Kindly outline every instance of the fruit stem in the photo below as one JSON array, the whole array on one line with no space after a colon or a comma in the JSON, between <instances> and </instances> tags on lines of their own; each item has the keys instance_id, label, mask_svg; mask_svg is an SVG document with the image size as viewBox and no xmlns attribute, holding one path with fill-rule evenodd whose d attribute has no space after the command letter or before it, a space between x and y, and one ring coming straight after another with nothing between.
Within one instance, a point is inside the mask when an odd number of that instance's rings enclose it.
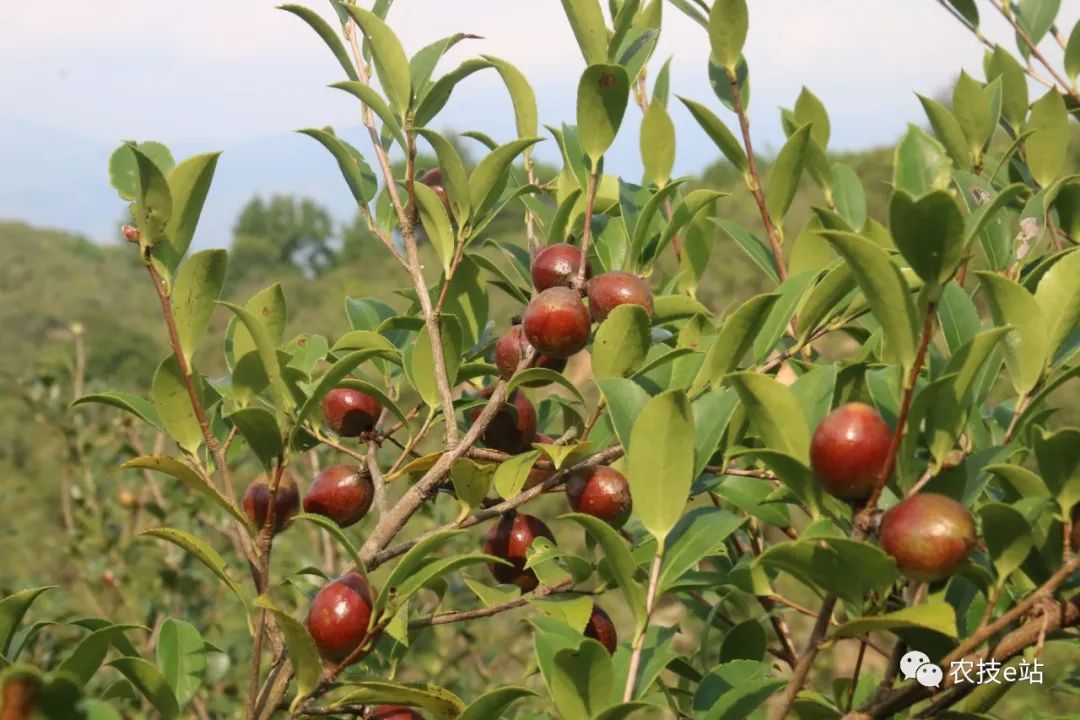
<instances>
[{"instance_id":1,"label":"fruit stem","mask_svg":"<svg viewBox=\"0 0 1080 720\"><path fill-rule=\"evenodd\" d=\"M629 702L633 699L636 681L636 677L640 664L644 641L650 619L654 610L664 549L662 541L658 547L652 563L646 599L645 617L644 622L640 630L635 636L633 644L623 698L623 702Z\"/></svg>"}]
</instances>

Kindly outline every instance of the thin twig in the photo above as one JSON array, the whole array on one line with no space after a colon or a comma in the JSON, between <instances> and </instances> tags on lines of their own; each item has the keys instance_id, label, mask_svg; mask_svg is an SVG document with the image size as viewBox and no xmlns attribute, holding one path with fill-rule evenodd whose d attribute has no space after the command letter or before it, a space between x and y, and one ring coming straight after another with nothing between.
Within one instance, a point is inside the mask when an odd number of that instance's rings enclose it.
<instances>
[{"instance_id":1,"label":"thin twig","mask_svg":"<svg viewBox=\"0 0 1080 720\"><path fill-rule=\"evenodd\" d=\"M662 542L658 547L651 566L649 582L646 597L645 620L633 643L623 698L623 702L630 702L634 695L637 674L640 663L647 628L655 607L659 577L663 558L663 547Z\"/></svg>"},{"instance_id":2,"label":"thin twig","mask_svg":"<svg viewBox=\"0 0 1080 720\"><path fill-rule=\"evenodd\" d=\"M417 629L427 627L454 623L491 616L526 605L530 598L544 597L562 592L571 586L573 581L569 579L552 586L541 586L531 593L494 606L464 611L449 612L410 621L408 625L409 629Z\"/></svg>"}]
</instances>

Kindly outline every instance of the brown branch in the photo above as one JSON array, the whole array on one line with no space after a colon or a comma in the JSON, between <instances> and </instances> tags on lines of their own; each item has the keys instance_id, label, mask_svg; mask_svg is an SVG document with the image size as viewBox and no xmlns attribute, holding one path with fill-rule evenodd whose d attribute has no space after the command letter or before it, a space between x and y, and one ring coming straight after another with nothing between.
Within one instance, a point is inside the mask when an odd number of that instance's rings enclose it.
<instances>
[{"instance_id":1,"label":"brown branch","mask_svg":"<svg viewBox=\"0 0 1080 720\"><path fill-rule=\"evenodd\" d=\"M595 205L599 180L597 171L594 169L589 176L587 184L587 194L583 229L580 248L581 256L581 261L579 265L577 275L574 281L574 286L581 291L585 286L585 277L588 267L588 253L590 245L592 232L592 216Z\"/></svg>"},{"instance_id":2,"label":"brown branch","mask_svg":"<svg viewBox=\"0 0 1080 720\"><path fill-rule=\"evenodd\" d=\"M427 627L454 623L491 616L526 605L530 598L544 597L562 592L572 585L572 580L568 579L553 586L541 586L531 593L500 604L485 608L463 611L457 611L444 613L425 618L410 621L408 625L409 629L417 629Z\"/></svg>"},{"instance_id":3,"label":"brown branch","mask_svg":"<svg viewBox=\"0 0 1080 720\"><path fill-rule=\"evenodd\" d=\"M650 620L655 608L659 577L663 558L663 544L661 540L651 566L650 575L646 597L645 620L640 630L636 635L633 642L623 698L623 702L630 702L634 695L637 672L640 664L644 641Z\"/></svg>"},{"instance_id":4,"label":"brown branch","mask_svg":"<svg viewBox=\"0 0 1080 720\"><path fill-rule=\"evenodd\" d=\"M1071 88L1070 84L1053 66L1041 52L1031 37L1015 18L1013 14L1008 11L1000 0L990 0L990 3L1014 29L1018 37L1022 39L1028 50L1030 55L1038 60L1051 75L1057 90L1063 94L1069 96L1076 102L1080 102L1080 94Z\"/></svg>"}]
</instances>

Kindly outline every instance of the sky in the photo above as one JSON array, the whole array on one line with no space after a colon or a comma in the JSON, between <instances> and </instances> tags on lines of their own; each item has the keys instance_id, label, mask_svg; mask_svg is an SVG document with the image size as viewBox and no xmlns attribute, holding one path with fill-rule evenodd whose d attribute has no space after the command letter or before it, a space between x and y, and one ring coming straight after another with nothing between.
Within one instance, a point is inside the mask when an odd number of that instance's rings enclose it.
<instances>
[{"instance_id":1,"label":"sky","mask_svg":"<svg viewBox=\"0 0 1080 720\"><path fill-rule=\"evenodd\" d=\"M257 192L294 192L312 195L346 218L350 199L329 156L311 140L294 134L297 128L332 125L348 135L358 122L357 106L350 96L325 86L345 78L332 55L306 25L266 0L186 0L182 4L129 0L62 0L58 3L10 2L0 35L0 183L0 216L82 232L97 240L109 239L123 208L108 188L105 165L110 150L125 138L166 141L179 156L212 150L224 150L199 245L227 245L229 225L243 202ZM962 68L981 78L982 47L933 0L750 0L750 35L746 49L752 79L751 118L756 149L773 153L783 142L778 106L792 106L802 86L808 86L829 107L833 149L857 149L894 142L909 122L924 122L915 93L934 94L949 86ZM467 57L485 53L508 59L526 74L537 93L541 123L573 122L577 79L585 65L558 0L396 0L388 18L409 54L435 40L460 31L484 37L455 46L438 69L445 72ZM651 66L654 71L673 55L671 91L706 103L733 124L712 93L705 74L709 43L703 30L668 3L664 8L664 29ZM511 106L497 74L489 70L467 78L433 125L443 131L483 130L503 142L515 136ZM671 105L678 134L676 174L696 173L718 158L718 152L681 106ZM636 178L641 174L637 137L640 114L631 107L608 161L608 170ZM1012 34L982 1L984 32L1014 50ZM1060 23L1067 33L1080 14L1080 0L1062 0ZM557 152L550 138L538 151L540 158L555 161ZM333 19L329 2L312 0L308 4Z\"/></svg>"}]
</instances>

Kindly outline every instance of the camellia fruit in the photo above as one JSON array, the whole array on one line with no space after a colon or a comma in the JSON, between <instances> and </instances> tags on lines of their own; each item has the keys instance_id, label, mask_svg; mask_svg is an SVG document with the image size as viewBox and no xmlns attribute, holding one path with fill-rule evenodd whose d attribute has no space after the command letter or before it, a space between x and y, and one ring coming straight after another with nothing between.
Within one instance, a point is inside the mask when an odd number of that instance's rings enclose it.
<instances>
[{"instance_id":1,"label":"camellia fruit","mask_svg":"<svg viewBox=\"0 0 1080 720\"><path fill-rule=\"evenodd\" d=\"M272 533L276 535L288 527L299 508L300 502L298 489L290 473L286 470L282 472L275 498L272 525ZM271 495L268 476L264 473L258 477L247 487L243 499L243 506L245 513L256 529L262 529L267 521Z\"/></svg>"},{"instance_id":2,"label":"camellia fruit","mask_svg":"<svg viewBox=\"0 0 1080 720\"><path fill-rule=\"evenodd\" d=\"M384 705L375 708L368 720L423 720L422 715L411 707L400 705Z\"/></svg>"},{"instance_id":3,"label":"camellia fruit","mask_svg":"<svg viewBox=\"0 0 1080 720\"><path fill-rule=\"evenodd\" d=\"M367 394L352 388L334 388L324 397L321 404L324 417L330 428L343 437L357 437L374 429L382 411L382 407L378 400Z\"/></svg>"},{"instance_id":4,"label":"camellia fruit","mask_svg":"<svg viewBox=\"0 0 1080 720\"><path fill-rule=\"evenodd\" d=\"M975 524L970 512L960 503L946 496L933 493L920 493L905 499L885 512L879 531L879 540L883 549L896 560L899 570L906 576L916 581L931 582L943 579L951 575L963 565L976 545Z\"/></svg>"},{"instance_id":5,"label":"camellia fruit","mask_svg":"<svg viewBox=\"0 0 1080 720\"><path fill-rule=\"evenodd\" d=\"M341 662L347 658L362 644L367 637L372 608L372 591L366 579L358 573L351 573L322 587L312 601L307 618L307 628L323 658L335 662Z\"/></svg>"},{"instance_id":6,"label":"camellia fruit","mask_svg":"<svg viewBox=\"0 0 1080 720\"><path fill-rule=\"evenodd\" d=\"M500 583L517 585L524 592L528 592L536 588L539 583L538 579L532 569L526 569L527 550L536 538L543 537L554 543L554 537L544 522L533 516L525 514L508 513L503 515L488 533L483 548L484 553L509 561L510 565L491 563L489 567L496 580Z\"/></svg>"},{"instance_id":7,"label":"camellia fruit","mask_svg":"<svg viewBox=\"0 0 1080 720\"><path fill-rule=\"evenodd\" d=\"M537 419L535 408L524 392L514 390L502 408L495 414L482 435L483 442L486 447L511 454L515 454L526 448L536 435ZM483 407L476 407L470 415L471 421L475 423L482 412ZM490 396L490 389L483 393L483 396Z\"/></svg>"},{"instance_id":8,"label":"camellia fruit","mask_svg":"<svg viewBox=\"0 0 1080 720\"><path fill-rule=\"evenodd\" d=\"M527 339L540 353L556 358L567 358L577 353L587 345L591 328L589 313L577 291L562 287L555 287L545 290L531 300L523 315L522 325Z\"/></svg>"},{"instance_id":9,"label":"camellia fruit","mask_svg":"<svg viewBox=\"0 0 1080 720\"><path fill-rule=\"evenodd\" d=\"M363 518L370 508L374 495L374 488L370 474L364 466L336 465L325 469L316 478L309 488L303 499L304 512L325 516L343 528L349 527Z\"/></svg>"},{"instance_id":10,"label":"camellia fruit","mask_svg":"<svg viewBox=\"0 0 1080 720\"><path fill-rule=\"evenodd\" d=\"M531 273L534 285L539 292L554 287L572 287L581 266L582 258L580 249L567 243L557 243L542 248L533 259L531 267ZM590 274L588 268L586 268L586 279Z\"/></svg>"},{"instance_id":11,"label":"camellia fruit","mask_svg":"<svg viewBox=\"0 0 1080 720\"><path fill-rule=\"evenodd\" d=\"M509 379L514 375L522 359L532 347L525 335L524 328L520 325L514 325L502 335L495 345L494 354L494 362L502 378ZM555 358L540 354L533 360L533 366L545 368L560 374L565 368L567 363L566 358ZM546 385L551 381L541 380L525 383L526 387L538 387Z\"/></svg>"},{"instance_id":12,"label":"camellia fruit","mask_svg":"<svg viewBox=\"0 0 1080 720\"><path fill-rule=\"evenodd\" d=\"M441 168L432 168L424 173L418 180L425 185L431 188L439 198L443 204L448 215L452 217L452 213L448 195L444 185L443 174Z\"/></svg>"},{"instance_id":13,"label":"camellia fruit","mask_svg":"<svg viewBox=\"0 0 1080 720\"><path fill-rule=\"evenodd\" d=\"M840 406L823 419L813 434L810 451L811 463L816 477L824 489L836 497L848 501L863 501L870 497L886 463L892 438L889 427L873 407L862 403L853 402Z\"/></svg>"},{"instance_id":14,"label":"camellia fruit","mask_svg":"<svg viewBox=\"0 0 1080 720\"><path fill-rule=\"evenodd\" d=\"M618 528L625 524L632 511L632 501L628 481L621 473L607 466L596 466L591 468L575 472L568 479L566 485L566 493L570 506L574 511L590 515L603 520L613 527Z\"/></svg>"},{"instance_id":15,"label":"camellia fruit","mask_svg":"<svg viewBox=\"0 0 1080 720\"><path fill-rule=\"evenodd\" d=\"M621 271L610 271L593 278L588 285L589 311L593 321L602 322L618 305L633 304L643 307L651 317L654 309L652 292L646 282L639 277L630 273Z\"/></svg>"},{"instance_id":16,"label":"camellia fruit","mask_svg":"<svg viewBox=\"0 0 1080 720\"><path fill-rule=\"evenodd\" d=\"M600 642L611 655L615 653L618 643L617 634L613 623L609 615L602 609L594 604L588 621L584 630L584 635Z\"/></svg>"}]
</instances>

